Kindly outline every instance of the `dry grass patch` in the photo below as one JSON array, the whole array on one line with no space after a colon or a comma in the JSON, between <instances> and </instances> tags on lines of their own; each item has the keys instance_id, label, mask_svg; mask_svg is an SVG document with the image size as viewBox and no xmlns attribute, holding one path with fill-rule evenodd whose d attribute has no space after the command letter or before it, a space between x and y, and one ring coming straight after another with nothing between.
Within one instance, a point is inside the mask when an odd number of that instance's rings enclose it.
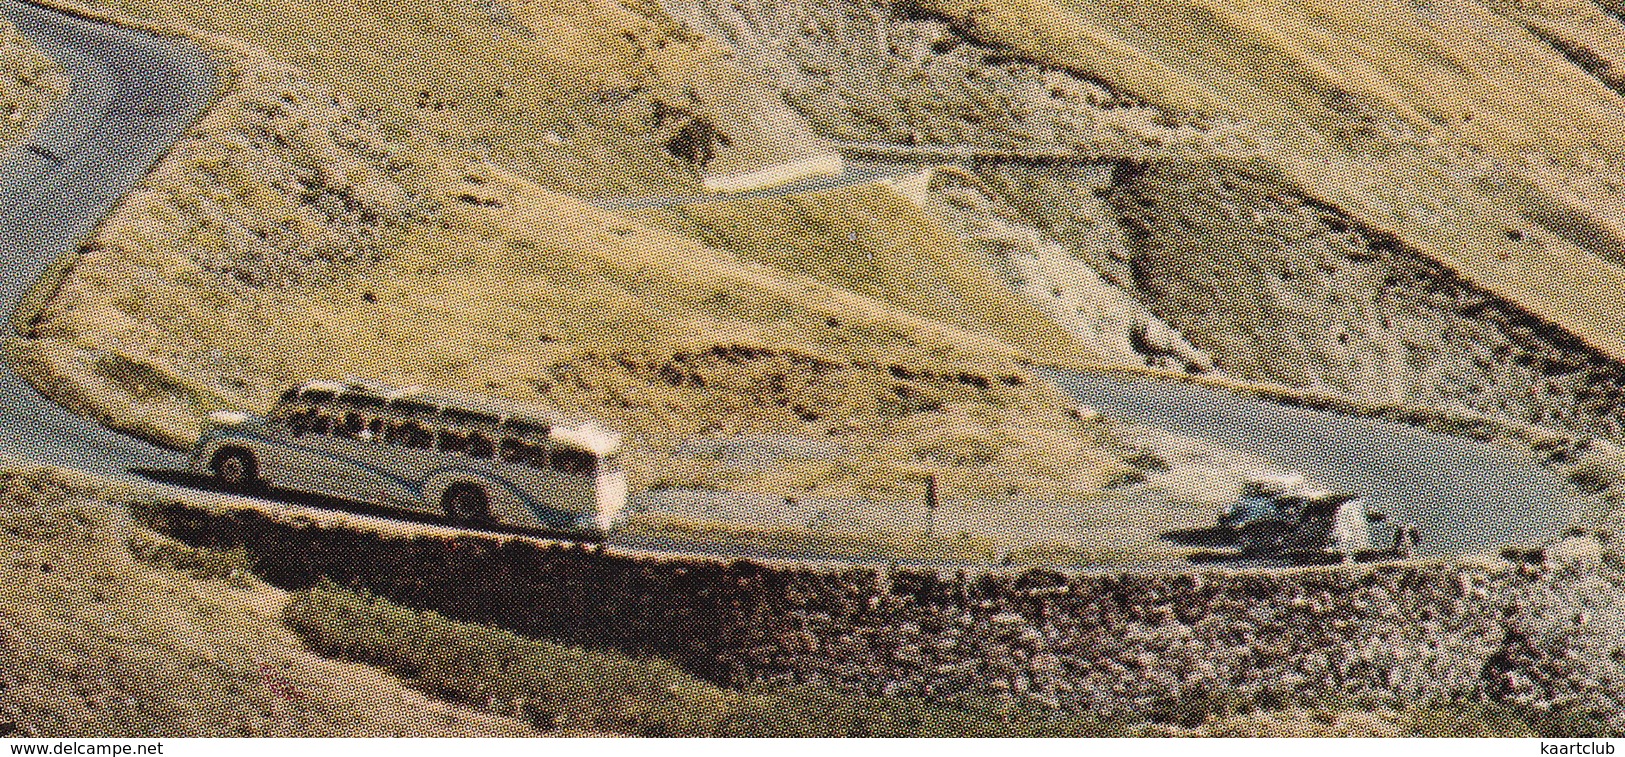
<instances>
[{"instance_id":1,"label":"dry grass patch","mask_svg":"<svg viewBox=\"0 0 1625 757\"><path fill-rule=\"evenodd\" d=\"M1494 150L1528 148L1548 150L1599 143L1620 144L1615 128L1621 115L1617 97L1544 43L1470 0L1445 0L1424 4L1386 0L1357 7L1318 0L1285 0L1239 5L1199 0L1159 0L1131 4L1116 0L1061 0L1049 14L1075 17L1122 38L1145 55L1192 79L1205 90L1222 95L1221 109L1273 127L1322 129L1348 124L1352 109L1374 108L1377 114L1396 114L1416 128L1443 127L1445 133ZM1029 6L998 4L990 14L1034 15ZM1044 58L1063 65L1066 59L1054 53ZM1566 114L1562 120L1547 117L1554 110Z\"/></svg>"},{"instance_id":2,"label":"dry grass patch","mask_svg":"<svg viewBox=\"0 0 1625 757\"><path fill-rule=\"evenodd\" d=\"M1376 228L1387 229L1468 277L1615 356L1625 356L1619 313L1605 305L1625 289L1618 256L1620 233L1608 218L1615 201L1587 204L1583 189L1617 178L1625 100L1523 26L1466 0L1419 4L1384 2L1357 8L1314 0L1289 0L1241 7L1186 0L1126 4L1109 0L1079 0L1059 3L1223 97L1222 111L1263 126L1260 153L1285 171L1285 178Z\"/></svg>"},{"instance_id":3,"label":"dry grass patch","mask_svg":"<svg viewBox=\"0 0 1625 757\"><path fill-rule=\"evenodd\" d=\"M917 207L884 185L868 185L789 197L720 202L633 213L634 217L684 234L721 250L883 301L899 309L989 335L1042 360L1084 360L1096 357L1056 324L1003 285L986 264Z\"/></svg>"},{"instance_id":4,"label":"dry grass patch","mask_svg":"<svg viewBox=\"0 0 1625 757\"><path fill-rule=\"evenodd\" d=\"M40 737L441 736L525 736L537 733L524 723L435 702L368 667L325 660L308 652L297 637L281 625L279 613L287 595L253 580L241 555L202 552L174 544L133 526L122 503L102 500L102 493L68 484L48 471L0 473L0 638L0 718L15 723L19 735Z\"/></svg>"},{"instance_id":5,"label":"dry grass patch","mask_svg":"<svg viewBox=\"0 0 1625 757\"><path fill-rule=\"evenodd\" d=\"M242 40L307 73L311 79L353 100L395 137L410 138L415 149L494 159L560 191L598 195L699 190L702 173L747 170L824 151L802 121L764 88L738 73L717 45L674 24L652 3L620 3L601 0L484 0L477 2L354 0L316 5L301 0L177 2L170 0L110 0L91 7L162 25Z\"/></svg>"},{"instance_id":6,"label":"dry grass patch","mask_svg":"<svg viewBox=\"0 0 1625 757\"><path fill-rule=\"evenodd\" d=\"M1164 108L1191 113L1211 112L1219 105L1216 97L1199 83L1164 64L1104 26L1049 0L1006 0L994 6L961 0L906 0L898 4L904 15L921 14L946 18L958 32L986 46L1007 49L1028 58L1067 71Z\"/></svg>"}]
</instances>

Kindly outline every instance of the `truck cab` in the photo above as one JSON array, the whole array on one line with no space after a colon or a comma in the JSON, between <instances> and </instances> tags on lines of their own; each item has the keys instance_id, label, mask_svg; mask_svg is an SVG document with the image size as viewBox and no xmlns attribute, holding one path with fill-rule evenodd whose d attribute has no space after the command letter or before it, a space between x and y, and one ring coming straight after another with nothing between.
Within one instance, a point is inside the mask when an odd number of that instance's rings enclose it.
<instances>
[{"instance_id":1,"label":"truck cab","mask_svg":"<svg viewBox=\"0 0 1625 757\"><path fill-rule=\"evenodd\" d=\"M1308 487L1300 477L1281 477L1248 481L1236 503L1219 517L1219 527L1232 533L1242 554L1261 556L1331 556L1349 559L1373 548L1372 523L1382 520L1381 515L1368 512L1364 499L1358 495Z\"/></svg>"}]
</instances>

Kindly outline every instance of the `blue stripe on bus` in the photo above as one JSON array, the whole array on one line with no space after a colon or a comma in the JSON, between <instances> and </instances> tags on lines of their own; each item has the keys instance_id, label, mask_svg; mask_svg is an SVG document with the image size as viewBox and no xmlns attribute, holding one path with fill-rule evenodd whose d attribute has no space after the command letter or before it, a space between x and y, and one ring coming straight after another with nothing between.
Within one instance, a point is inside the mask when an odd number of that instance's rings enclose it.
<instances>
[{"instance_id":1,"label":"blue stripe on bus","mask_svg":"<svg viewBox=\"0 0 1625 757\"><path fill-rule=\"evenodd\" d=\"M513 494L530 510L537 520L545 525L556 527L561 525L560 518L551 516L562 516L564 526L574 526L579 514L552 508L542 503L506 481L471 469L454 467L446 467L433 470L420 482L399 476L363 462L303 445L291 445L239 430L228 431L212 430L203 441L237 439L306 452L317 456L334 460L350 465L378 476L398 482L406 489L417 492L421 501L427 502L426 486L429 479L442 473L457 473L497 484Z\"/></svg>"}]
</instances>

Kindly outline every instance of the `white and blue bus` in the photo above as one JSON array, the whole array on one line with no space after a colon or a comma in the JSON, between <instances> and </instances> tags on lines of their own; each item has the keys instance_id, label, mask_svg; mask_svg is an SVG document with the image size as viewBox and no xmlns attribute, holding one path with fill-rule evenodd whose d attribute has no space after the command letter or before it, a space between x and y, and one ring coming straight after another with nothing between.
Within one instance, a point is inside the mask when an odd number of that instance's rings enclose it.
<instances>
[{"instance_id":1,"label":"white and blue bus","mask_svg":"<svg viewBox=\"0 0 1625 757\"><path fill-rule=\"evenodd\" d=\"M601 537L620 521L626 504L627 482L618 457L622 437L592 422L567 425L540 409L483 396L413 387L397 388L368 381L311 381L285 391L266 417L232 410L214 413L192 456L193 472L213 476L222 486L242 492L267 487L301 491L390 508L440 514L458 523L524 526Z\"/></svg>"}]
</instances>

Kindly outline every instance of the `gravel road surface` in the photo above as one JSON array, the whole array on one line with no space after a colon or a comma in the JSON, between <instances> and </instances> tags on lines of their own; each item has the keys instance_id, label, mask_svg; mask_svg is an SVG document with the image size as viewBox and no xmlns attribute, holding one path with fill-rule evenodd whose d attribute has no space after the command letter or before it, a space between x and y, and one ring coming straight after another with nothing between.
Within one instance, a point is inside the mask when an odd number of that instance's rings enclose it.
<instances>
[{"instance_id":1,"label":"gravel road surface","mask_svg":"<svg viewBox=\"0 0 1625 757\"><path fill-rule=\"evenodd\" d=\"M1039 371L1078 400L1106 414L1225 445L1299 471L1325 485L1367 496L1372 508L1418 525L1424 537L1419 554L1454 554L1492 549L1507 544L1538 544L1560 534L1582 507L1598 501L1580 493L1530 454L1400 424L1264 402L1221 389L1149 379L1044 369Z\"/></svg>"},{"instance_id":2,"label":"gravel road surface","mask_svg":"<svg viewBox=\"0 0 1625 757\"><path fill-rule=\"evenodd\" d=\"M6 267L0 278L0 312L12 313L29 290L61 257L68 255L196 119L215 89L215 72L203 52L191 44L75 18L15 0L0 0L0 12L62 67L71 80L71 91L31 138L0 157L0 256ZM33 460L124 479L132 466L175 467L185 465L185 456L108 430L41 397L11 371L0 371L0 451Z\"/></svg>"}]
</instances>

